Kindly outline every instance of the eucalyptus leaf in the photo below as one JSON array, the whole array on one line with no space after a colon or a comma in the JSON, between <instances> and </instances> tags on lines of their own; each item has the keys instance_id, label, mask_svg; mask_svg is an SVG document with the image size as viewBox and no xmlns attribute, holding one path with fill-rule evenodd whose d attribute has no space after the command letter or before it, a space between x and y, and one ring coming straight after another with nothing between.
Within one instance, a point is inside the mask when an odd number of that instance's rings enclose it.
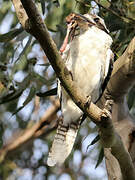
<instances>
[{"instance_id":1,"label":"eucalyptus leaf","mask_svg":"<svg viewBox=\"0 0 135 180\"><path fill-rule=\"evenodd\" d=\"M13 92L9 93L5 95L0 98L0 104L3 104L16 99L19 97L20 97L20 96L23 92L29 85L31 80L32 80L32 78L29 74L26 78L24 78L23 82L19 84L19 89Z\"/></svg>"},{"instance_id":2,"label":"eucalyptus leaf","mask_svg":"<svg viewBox=\"0 0 135 180\"><path fill-rule=\"evenodd\" d=\"M99 141L100 137L98 134L92 141L90 145L93 145Z\"/></svg>"},{"instance_id":3,"label":"eucalyptus leaf","mask_svg":"<svg viewBox=\"0 0 135 180\"><path fill-rule=\"evenodd\" d=\"M23 103L23 105L16 110L12 115L14 115L24 108L33 98L36 92L36 88L33 86L32 86L28 95L26 99Z\"/></svg>"},{"instance_id":4,"label":"eucalyptus leaf","mask_svg":"<svg viewBox=\"0 0 135 180\"><path fill-rule=\"evenodd\" d=\"M47 82L47 80L42 76L34 72L33 73L32 72L33 76L37 83L39 83L46 84Z\"/></svg>"},{"instance_id":5,"label":"eucalyptus leaf","mask_svg":"<svg viewBox=\"0 0 135 180\"><path fill-rule=\"evenodd\" d=\"M7 42L11 40L21 33L22 31L23 33L23 28L21 27L22 28L12 30L7 33L3 34L0 35L0 42Z\"/></svg>"},{"instance_id":6,"label":"eucalyptus leaf","mask_svg":"<svg viewBox=\"0 0 135 180\"><path fill-rule=\"evenodd\" d=\"M95 167L95 170L97 168L102 161L104 157L104 149L102 147L101 150L100 150L98 158L97 163Z\"/></svg>"},{"instance_id":7,"label":"eucalyptus leaf","mask_svg":"<svg viewBox=\"0 0 135 180\"><path fill-rule=\"evenodd\" d=\"M29 95L28 96L25 101L24 100L23 106L26 106L33 98L36 93L36 89L33 85L30 89Z\"/></svg>"},{"instance_id":8,"label":"eucalyptus leaf","mask_svg":"<svg viewBox=\"0 0 135 180\"><path fill-rule=\"evenodd\" d=\"M46 67L50 66L50 63L47 63L43 64L36 64L40 66L45 66Z\"/></svg>"},{"instance_id":9,"label":"eucalyptus leaf","mask_svg":"<svg viewBox=\"0 0 135 180\"><path fill-rule=\"evenodd\" d=\"M28 47L29 47L32 40L32 36L29 36L29 38L25 46L19 56L16 60L15 63L24 55Z\"/></svg>"},{"instance_id":10,"label":"eucalyptus leaf","mask_svg":"<svg viewBox=\"0 0 135 180\"><path fill-rule=\"evenodd\" d=\"M86 152L87 152L89 147L92 145L93 145L99 141L100 137L98 134L87 147Z\"/></svg>"},{"instance_id":11,"label":"eucalyptus leaf","mask_svg":"<svg viewBox=\"0 0 135 180\"><path fill-rule=\"evenodd\" d=\"M45 0L40 0L42 10L43 16L45 13Z\"/></svg>"},{"instance_id":12,"label":"eucalyptus leaf","mask_svg":"<svg viewBox=\"0 0 135 180\"><path fill-rule=\"evenodd\" d=\"M12 92L7 94L0 98L0 104L3 104L16 99L16 98L20 97L21 93L22 95L23 90L21 89L17 90L16 92Z\"/></svg>"},{"instance_id":13,"label":"eucalyptus leaf","mask_svg":"<svg viewBox=\"0 0 135 180\"><path fill-rule=\"evenodd\" d=\"M24 106L19 107L13 114L12 112L12 116L13 116L18 113L18 112L24 108Z\"/></svg>"},{"instance_id":14,"label":"eucalyptus leaf","mask_svg":"<svg viewBox=\"0 0 135 180\"><path fill-rule=\"evenodd\" d=\"M41 92L37 93L36 95L40 97L44 97L57 95L57 88L54 88L50 90L43 93Z\"/></svg>"}]
</instances>

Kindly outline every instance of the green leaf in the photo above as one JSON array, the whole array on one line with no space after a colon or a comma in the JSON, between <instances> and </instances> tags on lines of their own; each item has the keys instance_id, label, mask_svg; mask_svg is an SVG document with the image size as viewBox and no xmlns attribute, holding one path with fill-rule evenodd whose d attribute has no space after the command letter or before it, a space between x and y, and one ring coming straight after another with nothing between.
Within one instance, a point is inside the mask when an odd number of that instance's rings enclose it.
<instances>
[{"instance_id":1,"label":"green leaf","mask_svg":"<svg viewBox=\"0 0 135 180\"><path fill-rule=\"evenodd\" d=\"M107 8L110 7L111 3L107 0L100 0L100 4L103 6Z\"/></svg>"},{"instance_id":2,"label":"green leaf","mask_svg":"<svg viewBox=\"0 0 135 180\"><path fill-rule=\"evenodd\" d=\"M26 99L23 103L23 105L16 110L12 115L13 116L14 115L24 108L33 98L36 93L36 88L33 86L32 86L28 95Z\"/></svg>"},{"instance_id":3,"label":"green leaf","mask_svg":"<svg viewBox=\"0 0 135 180\"><path fill-rule=\"evenodd\" d=\"M36 93L36 89L33 85L30 90L29 94L25 101L24 100L23 106L26 106L33 98Z\"/></svg>"},{"instance_id":4,"label":"green leaf","mask_svg":"<svg viewBox=\"0 0 135 180\"><path fill-rule=\"evenodd\" d=\"M20 97L20 96L23 92L29 85L31 80L32 80L32 78L29 74L26 78L25 77L22 83L19 83L19 89L13 92L9 93L5 95L0 98L0 104L3 104L16 99L16 98Z\"/></svg>"},{"instance_id":5,"label":"green leaf","mask_svg":"<svg viewBox=\"0 0 135 180\"><path fill-rule=\"evenodd\" d=\"M34 72L33 73L32 72L33 76L37 83L47 84L45 83L49 82L42 76Z\"/></svg>"},{"instance_id":6,"label":"green leaf","mask_svg":"<svg viewBox=\"0 0 135 180\"><path fill-rule=\"evenodd\" d=\"M37 96L41 97L52 96L57 95L57 88L54 88L50 90L43 93L40 92L36 94Z\"/></svg>"},{"instance_id":7,"label":"green leaf","mask_svg":"<svg viewBox=\"0 0 135 180\"><path fill-rule=\"evenodd\" d=\"M38 65L47 67L50 66L50 63L47 63L43 64L36 64Z\"/></svg>"},{"instance_id":8,"label":"green leaf","mask_svg":"<svg viewBox=\"0 0 135 180\"><path fill-rule=\"evenodd\" d=\"M89 147L92 145L93 145L99 141L100 137L98 134L87 147L86 152L87 152Z\"/></svg>"},{"instance_id":9,"label":"green leaf","mask_svg":"<svg viewBox=\"0 0 135 180\"><path fill-rule=\"evenodd\" d=\"M16 98L20 97L21 93L22 95L23 90L19 89L18 91L6 94L6 95L1 98L0 99L0 104L3 104L16 99Z\"/></svg>"},{"instance_id":10,"label":"green leaf","mask_svg":"<svg viewBox=\"0 0 135 180\"><path fill-rule=\"evenodd\" d=\"M42 10L43 16L45 13L45 0L40 0Z\"/></svg>"},{"instance_id":11,"label":"green leaf","mask_svg":"<svg viewBox=\"0 0 135 180\"><path fill-rule=\"evenodd\" d=\"M13 39L14 38L22 32L23 32L23 28L18 28L20 29L15 29L10 31L10 32L0 35L0 42L7 42Z\"/></svg>"},{"instance_id":12,"label":"green leaf","mask_svg":"<svg viewBox=\"0 0 135 180\"><path fill-rule=\"evenodd\" d=\"M29 36L30 34L24 30L23 32L16 37L16 41L19 42L21 41L22 42L25 38Z\"/></svg>"},{"instance_id":13,"label":"green leaf","mask_svg":"<svg viewBox=\"0 0 135 180\"><path fill-rule=\"evenodd\" d=\"M18 112L24 108L24 106L19 107L13 114L12 112L12 116L13 116L18 113Z\"/></svg>"},{"instance_id":14,"label":"green leaf","mask_svg":"<svg viewBox=\"0 0 135 180\"><path fill-rule=\"evenodd\" d=\"M25 46L19 56L16 60L15 63L24 55L28 47L29 47L32 40L32 36L30 36Z\"/></svg>"},{"instance_id":15,"label":"green leaf","mask_svg":"<svg viewBox=\"0 0 135 180\"><path fill-rule=\"evenodd\" d=\"M98 134L92 141L90 145L93 145L99 141L100 137Z\"/></svg>"},{"instance_id":16,"label":"green leaf","mask_svg":"<svg viewBox=\"0 0 135 180\"><path fill-rule=\"evenodd\" d=\"M74 11L73 6L71 6L75 4L75 2L71 0L66 1L68 0L62 0L61 2L60 0L60 5L59 10L56 6L54 1L53 7L52 5L51 7L47 6L48 10L48 11L45 21L46 24L48 29L51 31L58 31L57 25L62 25L62 28L63 26L63 22L65 22L65 18L68 14L69 15L70 12ZM65 33L65 29L63 28L63 29L64 31L64 35ZM56 40L58 37L57 35Z\"/></svg>"},{"instance_id":17,"label":"green leaf","mask_svg":"<svg viewBox=\"0 0 135 180\"><path fill-rule=\"evenodd\" d=\"M95 167L95 170L97 168L102 161L104 157L104 149L102 147L101 150L100 150L98 158L97 163Z\"/></svg>"}]
</instances>

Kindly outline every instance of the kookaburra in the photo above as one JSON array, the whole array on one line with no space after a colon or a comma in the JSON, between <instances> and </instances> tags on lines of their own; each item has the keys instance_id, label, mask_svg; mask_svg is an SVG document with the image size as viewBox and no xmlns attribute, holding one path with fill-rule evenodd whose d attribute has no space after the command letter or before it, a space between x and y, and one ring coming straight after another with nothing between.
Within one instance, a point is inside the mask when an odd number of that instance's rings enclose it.
<instances>
[{"instance_id":1,"label":"kookaburra","mask_svg":"<svg viewBox=\"0 0 135 180\"><path fill-rule=\"evenodd\" d=\"M67 34L65 38L64 42L60 50L61 54L66 66L70 72L73 80L81 93L86 97L91 96L91 101L95 103L99 98L102 92L102 87L108 74L109 70L110 64L113 54L110 48L112 43L112 39L106 27L103 19L96 15L90 14L86 14L82 15L74 13L72 13L66 18L67 26ZM57 164L62 164L69 155L73 147L80 123L80 119L83 114L79 107L75 104L59 82L58 85L58 94L61 101L61 109L63 118L59 123L55 137L51 148L49 154L47 162L48 166L53 166Z\"/></svg>"}]
</instances>

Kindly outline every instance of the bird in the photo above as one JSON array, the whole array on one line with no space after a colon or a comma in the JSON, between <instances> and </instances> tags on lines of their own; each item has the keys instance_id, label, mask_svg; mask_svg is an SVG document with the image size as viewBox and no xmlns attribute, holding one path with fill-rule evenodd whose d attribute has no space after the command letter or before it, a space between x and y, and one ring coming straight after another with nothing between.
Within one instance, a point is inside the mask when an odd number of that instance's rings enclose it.
<instances>
[{"instance_id":1,"label":"bird","mask_svg":"<svg viewBox=\"0 0 135 180\"><path fill-rule=\"evenodd\" d=\"M113 41L111 37L103 19L97 15L88 13L83 15L76 13L71 13L66 17L67 29L67 33L65 38L63 44L60 49L60 53L65 64L67 68L71 75L73 82L75 82L77 87L82 94L86 97L90 97L91 100L94 104L98 101L103 91L103 87L110 71L113 60L113 53L111 50L111 45ZM70 154L72 150L81 123L81 119L84 113L82 111L73 101L66 91L62 85L60 81L58 83L58 95L60 99L61 105L62 118L58 123L58 127L48 156L47 163L48 166L62 165L67 158Z\"/></svg>"}]
</instances>

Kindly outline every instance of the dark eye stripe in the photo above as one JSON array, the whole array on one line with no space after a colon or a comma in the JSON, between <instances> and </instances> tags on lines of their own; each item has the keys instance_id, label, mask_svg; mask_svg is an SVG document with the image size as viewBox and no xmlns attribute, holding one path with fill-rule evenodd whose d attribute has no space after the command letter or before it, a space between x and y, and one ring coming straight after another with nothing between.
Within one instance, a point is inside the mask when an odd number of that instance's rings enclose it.
<instances>
[{"instance_id":1,"label":"dark eye stripe","mask_svg":"<svg viewBox=\"0 0 135 180\"><path fill-rule=\"evenodd\" d=\"M99 18L94 18L94 20L96 23L99 22Z\"/></svg>"}]
</instances>

